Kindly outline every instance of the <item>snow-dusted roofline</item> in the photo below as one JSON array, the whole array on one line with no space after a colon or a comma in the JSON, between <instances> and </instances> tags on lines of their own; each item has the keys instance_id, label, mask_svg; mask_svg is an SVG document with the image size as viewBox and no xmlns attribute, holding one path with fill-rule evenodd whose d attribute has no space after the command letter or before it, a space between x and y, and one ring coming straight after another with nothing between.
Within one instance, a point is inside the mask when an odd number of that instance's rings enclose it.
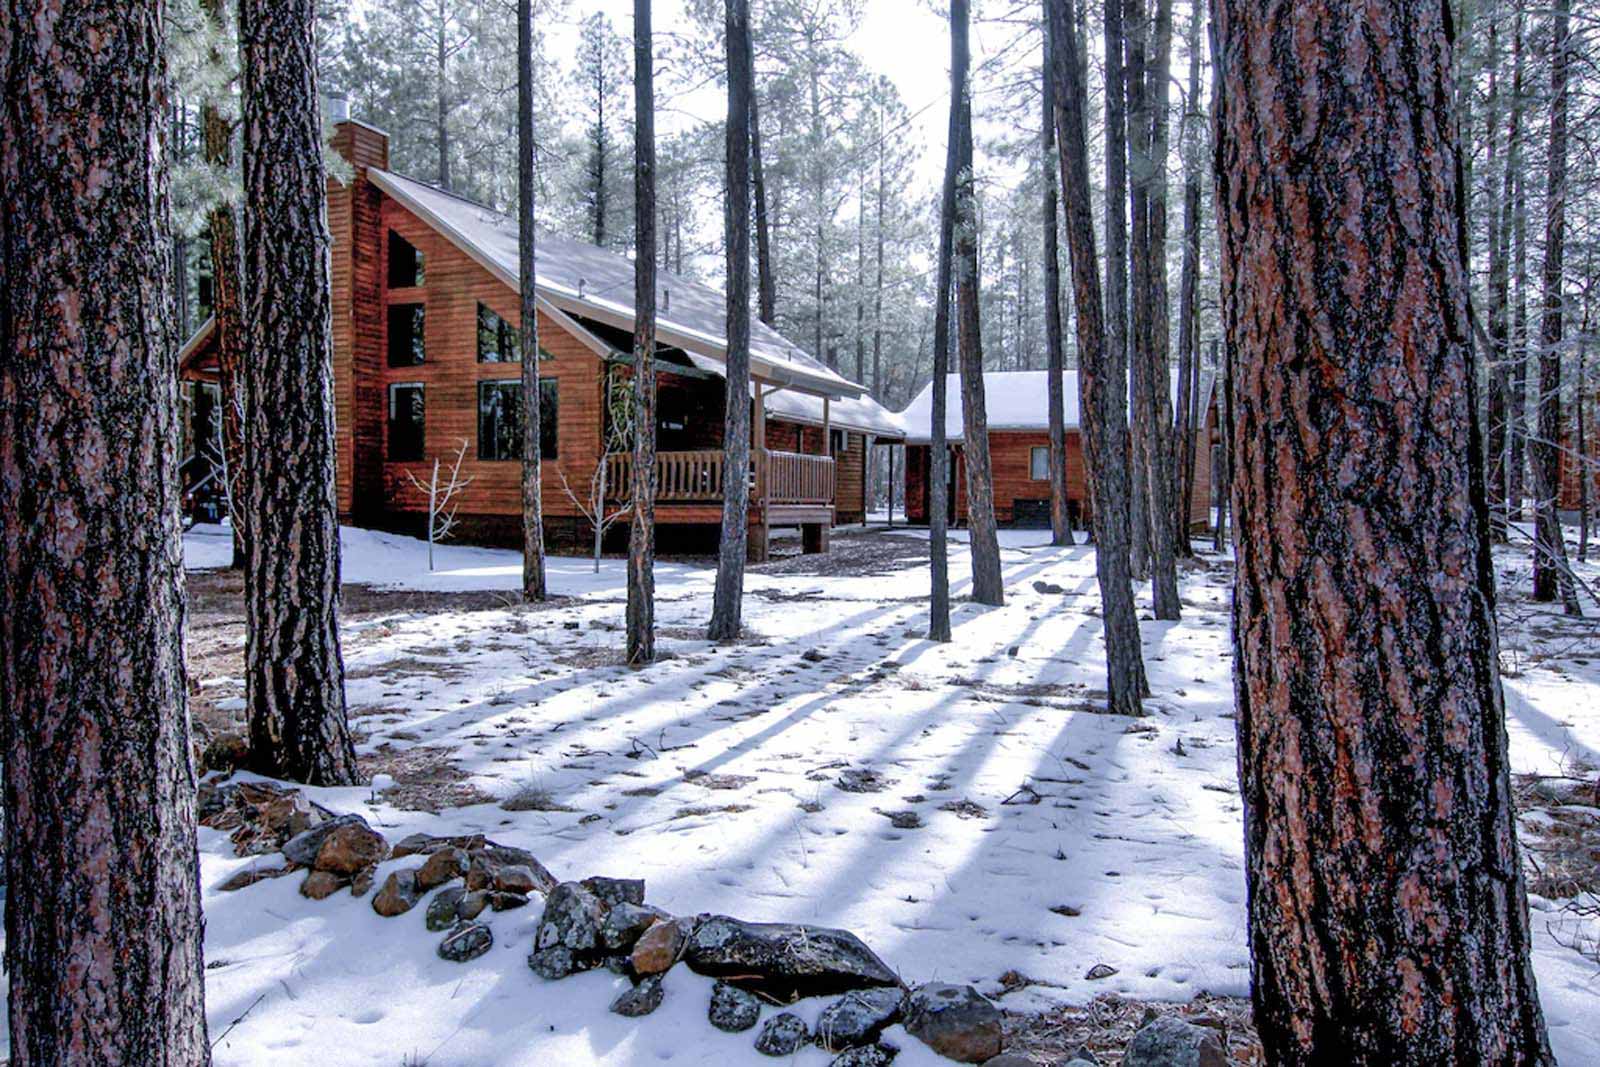
<instances>
[{"instance_id":1,"label":"snow-dusted roofline","mask_svg":"<svg viewBox=\"0 0 1600 1067\"><path fill-rule=\"evenodd\" d=\"M634 266L626 257L551 234L540 233L536 293L550 305L630 331L634 324L631 280ZM513 291L519 286L515 227L508 217L476 203L391 172L368 167L368 180L426 222ZM663 342L723 362L727 346L719 323L723 294L681 276L663 272L664 292L677 297L675 311L666 298L657 303L669 306L657 313L657 335ZM862 397L866 390L819 363L759 321L752 322L751 375L793 388L839 399Z\"/></svg>"}]
</instances>

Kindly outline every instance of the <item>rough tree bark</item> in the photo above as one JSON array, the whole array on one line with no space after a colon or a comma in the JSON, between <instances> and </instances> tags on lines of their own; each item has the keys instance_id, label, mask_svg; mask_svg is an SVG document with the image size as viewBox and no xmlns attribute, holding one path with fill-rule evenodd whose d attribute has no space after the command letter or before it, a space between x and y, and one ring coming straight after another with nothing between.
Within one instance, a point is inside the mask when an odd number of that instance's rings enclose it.
<instances>
[{"instance_id":1,"label":"rough tree bark","mask_svg":"<svg viewBox=\"0 0 1600 1067\"><path fill-rule=\"evenodd\" d=\"M245 313L245 509L251 535L245 576L247 701L253 767L262 773L318 785L352 784L358 775L347 721L339 630L340 552L335 477L330 251L316 73L314 0L240 0L239 28L243 70L244 273Z\"/></svg>"},{"instance_id":2,"label":"rough tree bark","mask_svg":"<svg viewBox=\"0 0 1600 1067\"><path fill-rule=\"evenodd\" d=\"M1122 147L1116 151L1124 165L1120 189L1115 195L1127 221L1119 226L1122 248L1120 267L1123 308L1120 317L1121 345L1128 376L1129 409L1124 416L1130 427L1129 559L1131 576L1142 583L1150 574L1148 458L1145 453L1147 437L1139 420L1147 365L1141 347L1148 281L1143 277L1144 191L1141 179L1144 149L1141 143L1149 127L1143 98L1145 21L1143 0L1124 0L1118 23L1121 72L1119 83L1125 102L1120 122ZM1110 162L1108 156L1108 231L1110 226L1111 191ZM1108 234L1108 273L1113 238ZM1109 11L1106 48L1111 49ZM1107 64L1107 93L1113 91Z\"/></svg>"},{"instance_id":3,"label":"rough tree bark","mask_svg":"<svg viewBox=\"0 0 1600 1067\"><path fill-rule=\"evenodd\" d=\"M958 322L958 357L963 405L964 454L963 459L968 510L969 545L973 577L971 597L977 603L996 606L1003 604L1003 583L993 498L993 479L988 436L981 336L978 249L978 224L971 111L966 69L962 68L961 93L956 99L960 123L953 249ZM962 57L968 57L968 2L956 0L951 4L951 27Z\"/></svg>"},{"instance_id":4,"label":"rough tree bark","mask_svg":"<svg viewBox=\"0 0 1600 1067\"><path fill-rule=\"evenodd\" d=\"M1044 27L1044 57L1042 67L1042 116L1041 139L1043 179L1042 216L1043 236L1044 314L1048 362L1047 388L1052 545L1061 546L1073 544L1068 506L1066 476L1064 413L1064 345L1060 295L1058 216L1059 193L1054 125L1055 98L1051 56L1055 46L1048 21Z\"/></svg>"},{"instance_id":5,"label":"rough tree bark","mask_svg":"<svg viewBox=\"0 0 1600 1067\"><path fill-rule=\"evenodd\" d=\"M951 641L948 547L950 457L946 432L953 256L961 135L961 102L965 96L970 59L966 37L955 32L956 4L961 4L965 21L966 0L951 0L951 101L947 132L947 149L941 198L940 227L936 268L929 464L930 588L929 640L944 642Z\"/></svg>"},{"instance_id":6,"label":"rough tree bark","mask_svg":"<svg viewBox=\"0 0 1600 1067\"><path fill-rule=\"evenodd\" d=\"M750 132L752 187L754 198L758 281L758 317L762 323L776 327L776 286L772 260L770 228L764 164L762 158L758 97L752 85L750 97Z\"/></svg>"},{"instance_id":7,"label":"rough tree bark","mask_svg":"<svg viewBox=\"0 0 1600 1067\"><path fill-rule=\"evenodd\" d=\"M1217 338L1213 340L1213 363L1218 369L1218 379L1215 388L1218 399L1221 442L1217 449L1216 509L1217 517L1213 540L1213 550L1219 553L1224 551L1228 543L1228 519L1231 496L1232 462L1230 453L1232 434L1231 404L1229 400L1232 387L1231 360Z\"/></svg>"},{"instance_id":8,"label":"rough tree bark","mask_svg":"<svg viewBox=\"0 0 1600 1067\"><path fill-rule=\"evenodd\" d=\"M1177 499L1175 506L1175 553L1182 558L1194 557L1190 537L1190 517L1194 495L1200 415L1196 401L1200 368L1198 326L1198 301L1201 253L1201 176L1204 117L1199 105L1203 4L1196 2L1192 6L1187 42L1189 53L1188 87L1183 126L1184 193L1183 246L1178 306L1179 324L1179 411L1175 435Z\"/></svg>"},{"instance_id":9,"label":"rough tree bark","mask_svg":"<svg viewBox=\"0 0 1600 1067\"><path fill-rule=\"evenodd\" d=\"M1452 100L1451 34L1445 5L1388 0L1218 0L1216 202L1222 242L1222 318L1231 349L1236 575L1234 622L1241 784L1244 799L1254 1015L1269 1063L1284 1065L1429 1063L1551 1065L1529 957L1529 921L1515 828L1497 655L1492 571L1468 322L1465 228Z\"/></svg>"},{"instance_id":10,"label":"rough tree bark","mask_svg":"<svg viewBox=\"0 0 1600 1067\"><path fill-rule=\"evenodd\" d=\"M243 507L245 459L243 447L242 392L244 325L242 316L241 265L236 209L232 201L219 198L208 213L214 331L217 358L221 425L227 472L233 552L231 567L242 570L248 557ZM214 101L206 101L201 110L204 160L220 172L232 168L232 139L235 125L226 119ZM226 24L226 0L203 0L202 8L219 36ZM214 48L211 62L220 66L223 56Z\"/></svg>"},{"instance_id":11,"label":"rough tree bark","mask_svg":"<svg viewBox=\"0 0 1600 1067\"><path fill-rule=\"evenodd\" d=\"M1533 560L1533 600L1547 603L1560 597L1567 615L1581 615L1558 513L1563 427L1562 412L1563 283L1567 178L1568 78L1571 60L1570 0L1554 0L1551 34L1551 87L1546 197L1546 227L1543 269L1543 307L1539 361L1538 434L1529 448L1536 502Z\"/></svg>"},{"instance_id":12,"label":"rough tree bark","mask_svg":"<svg viewBox=\"0 0 1600 1067\"><path fill-rule=\"evenodd\" d=\"M542 504L541 391L539 383L539 352L536 277L537 246L535 214L536 194L534 111L534 76L532 0L518 0L518 178L519 220L520 372L524 416L521 473L523 544L523 595L526 602L544 601L548 596Z\"/></svg>"},{"instance_id":13,"label":"rough tree bark","mask_svg":"<svg viewBox=\"0 0 1600 1067\"><path fill-rule=\"evenodd\" d=\"M656 376L654 359L656 324L656 255L655 150L651 0L635 0L634 25L635 150L636 154L635 193L635 319L633 361L633 443L631 513L626 622L627 662L637 666L655 661L654 600L654 575Z\"/></svg>"},{"instance_id":14,"label":"rough tree bark","mask_svg":"<svg viewBox=\"0 0 1600 1067\"><path fill-rule=\"evenodd\" d=\"M1511 214L1508 203L1515 159L1515 128L1510 126L1503 165L1496 155L1499 149L1500 76L1499 21L1497 17L1490 20L1489 77L1486 110L1489 134L1485 160L1493 182L1498 168L1500 195L1489 197L1488 281L1487 333L1490 343L1486 416L1487 489L1492 535L1497 542L1507 540L1506 491L1508 452L1508 417L1510 381L1508 362L1509 245Z\"/></svg>"},{"instance_id":15,"label":"rough tree bark","mask_svg":"<svg viewBox=\"0 0 1600 1067\"><path fill-rule=\"evenodd\" d=\"M728 117L726 125L726 195L725 218L727 276L726 317L724 477L722 525L712 615L708 631L709 640L734 640L742 629L742 592L748 542L749 471L751 454L750 425L750 182L749 119L753 82L753 61L747 0L726 0L726 47L728 78Z\"/></svg>"},{"instance_id":16,"label":"rough tree bark","mask_svg":"<svg viewBox=\"0 0 1600 1067\"><path fill-rule=\"evenodd\" d=\"M1052 56L1056 132L1076 313L1081 436L1090 491L1097 578L1101 593L1107 661L1107 707L1112 714L1141 715L1145 682L1141 646L1128 563L1129 517L1128 513L1129 479L1126 366L1109 344L1102 306L1092 218L1084 117L1086 89L1070 51L1056 48ZM1075 16L1071 0L1045 0L1052 36L1055 41L1075 40Z\"/></svg>"},{"instance_id":17,"label":"rough tree bark","mask_svg":"<svg viewBox=\"0 0 1600 1067\"><path fill-rule=\"evenodd\" d=\"M1128 75L1132 117L1133 273L1134 304L1132 358L1138 371L1131 377L1135 387L1136 454L1142 461L1153 611L1156 619L1177 620L1181 613L1175 562L1174 498L1166 256L1166 180L1168 79L1171 47L1171 0L1156 0L1153 22L1141 9L1138 21L1129 25L1130 59ZM1130 0L1130 10L1143 8L1146 0Z\"/></svg>"},{"instance_id":18,"label":"rough tree bark","mask_svg":"<svg viewBox=\"0 0 1600 1067\"><path fill-rule=\"evenodd\" d=\"M178 417L165 140L168 91L164 4L115 0L66 4L13 2L0 20L5 92L0 97L0 604L0 736L3 740L5 913L11 1064L20 1067L126 1064L202 1067L210 1062L203 999L202 930L182 630L184 599L179 526Z\"/></svg>"},{"instance_id":19,"label":"rough tree bark","mask_svg":"<svg viewBox=\"0 0 1600 1067\"><path fill-rule=\"evenodd\" d=\"M1511 236L1511 269L1515 288L1510 327L1510 373L1506 491L1507 497L1507 522L1522 522L1525 483L1527 428L1527 377L1530 348L1529 343L1527 300L1527 177L1521 171L1522 122L1524 103L1524 25L1522 0L1513 0L1517 15L1513 41L1513 101L1509 142L1513 147L1508 166L1512 187L1508 205L1512 215Z\"/></svg>"}]
</instances>

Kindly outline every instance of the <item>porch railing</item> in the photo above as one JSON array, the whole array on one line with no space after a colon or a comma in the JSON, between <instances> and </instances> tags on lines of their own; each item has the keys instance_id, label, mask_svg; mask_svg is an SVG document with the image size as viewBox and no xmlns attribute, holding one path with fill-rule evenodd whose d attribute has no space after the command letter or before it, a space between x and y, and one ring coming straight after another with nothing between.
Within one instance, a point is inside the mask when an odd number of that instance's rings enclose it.
<instances>
[{"instance_id":1,"label":"porch railing","mask_svg":"<svg viewBox=\"0 0 1600 1067\"><path fill-rule=\"evenodd\" d=\"M780 503L833 504L835 491L835 463L831 457L759 449L752 456L752 502ZM657 503L713 502L722 500L725 484L724 453L719 450L660 452L656 458ZM626 500L631 490L632 456L624 452L607 455L606 483L608 500Z\"/></svg>"}]
</instances>

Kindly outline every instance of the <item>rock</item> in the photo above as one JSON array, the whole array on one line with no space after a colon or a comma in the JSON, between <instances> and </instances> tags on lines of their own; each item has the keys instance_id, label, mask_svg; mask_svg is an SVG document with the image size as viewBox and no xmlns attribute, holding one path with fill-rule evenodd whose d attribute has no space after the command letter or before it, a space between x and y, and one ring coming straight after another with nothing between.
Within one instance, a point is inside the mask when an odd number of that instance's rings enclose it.
<instances>
[{"instance_id":1,"label":"rock","mask_svg":"<svg viewBox=\"0 0 1600 1067\"><path fill-rule=\"evenodd\" d=\"M1003 1053L984 1062L983 1067L1039 1067L1038 1062L1029 1057L1014 1053ZM1066 1067L1071 1067L1070 1062Z\"/></svg>"},{"instance_id":2,"label":"rock","mask_svg":"<svg viewBox=\"0 0 1600 1067\"><path fill-rule=\"evenodd\" d=\"M835 1057L830 1063L828 1067L887 1067L899 1052L898 1047L887 1043L880 1042L876 1044L848 1050Z\"/></svg>"},{"instance_id":3,"label":"rock","mask_svg":"<svg viewBox=\"0 0 1600 1067\"><path fill-rule=\"evenodd\" d=\"M460 901L457 908L458 917L465 920L475 919L488 905L488 894L482 891L466 891Z\"/></svg>"},{"instance_id":4,"label":"rock","mask_svg":"<svg viewBox=\"0 0 1600 1067\"><path fill-rule=\"evenodd\" d=\"M599 898L583 884L568 882L557 885L548 895L536 938L537 947L542 949L560 945L576 953L592 953L598 948L600 925L604 917L604 908Z\"/></svg>"},{"instance_id":5,"label":"rock","mask_svg":"<svg viewBox=\"0 0 1600 1067\"><path fill-rule=\"evenodd\" d=\"M628 1017L638 1017L650 1014L660 1006L664 996L662 981L660 975L652 975L644 978L637 984L617 997L610 1006L611 1012Z\"/></svg>"},{"instance_id":6,"label":"rock","mask_svg":"<svg viewBox=\"0 0 1600 1067\"><path fill-rule=\"evenodd\" d=\"M375 879L376 865L364 868L355 875L350 884L351 895L358 897L364 896L371 889Z\"/></svg>"},{"instance_id":7,"label":"rock","mask_svg":"<svg viewBox=\"0 0 1600 1067\"><path fill-rule=\"evenodd\" d=\"M549 892L556 887L556 881L536 858L524 850L490 844L472 854L466 877L468 890L499 888L496 884L497 880L505 877L511 868L523 869L510 875L512 884L527 884L530 891Z\"/></svg>"},{"instance_id":8,"label":"rock","mask_svg":"<svg viewBox=\"0 0 1600 1067\"><path fill-rule=\"evenodd\" d=\"M809 648L801 655L801 659L806 662L813 663L818 663L822 662L827 658L825 654L818 649L814 648Z\"/></svg>"},{"instance_id":9,"label":"rock","mask_svg":"<svg viewBox=\"0 0 1600 1067\"><path fill-rule=\"evenodd\" d=\"M1000 1011L973 987L940 983L929 983L913 990L908 999L905 1011L905 1029L935 1051L950 1059L967 1063L981 1063L1001 1053L1002 1019Z\"/></svg>"},{"instance_id":10,"label":"rock","mask_svg":"<svg viewBox=\"0 0 1600 1067\"><path fill-rule=\"evenodd\" d=\"M676 962L681 954L685 940L685 927L680 920L672 919L656 923L643 933L633 947L630 963L635 973L643 975L657 974L669 970Z\"/></svg>"},{"instance_id":11,"label":"rock","mask_svg":"<svg viewBox=\"0 0 1600 1067\"><path fill-rule=\"evenodd\" d=\"M425 912L425 926L432 931L441 931L451 929L461 917L458 910L467 892L460 886L450 886L441 890L431 898Z\"/></svg>"},{"instance_id":12,"label":"rock","mask_svg":"<svg viewBox=\"0 0 1600 1067\"><path fill-rule=\"evenodd\" d=\"M337 830L348 827L367 827L364 817L356 813L349 813L321 822L286 841L281 848L286 860L305 866L314 866L324 841Z\"/></svg>"},{"instance_id":13,"label":"rock","mask_svg":"<svg viewBox=\"0 0 1600 1067\"><path fill-rule=\"evenodd\" d=\"M404 838L394 846L392 853L393 858L401 858L411 855L430 855L442 849L458 848L469 852L486 847L486 839L480 834L441 837L420 833L414 833Z\"/></svg>"},{"instance_id":14,"label":"rock","mask_svg":"<svg viewBox=\"0 0 1600 1067\"><path fill-rule=\"evenodd\" d=\"M461 848L447 847L431 852L417 873L417 880L419 888L425 891L433 889L454 879L465 875L469 864L468 854Z\"/></svg>"},{"instance_id":15,"label":"rock","mask_svg":"<svg viewBox=\"0 0 1600 1067\"><path fill-rule=\"evenodd\" d=\"M386 917L398 916L408 911L415 905L422 895L417 886L414 868L390 873L380 889L373 899L372 905L375 912Z\"/></svg>"},{"instance_id":16,"label":"rock","mask_svg":"<svg viewBox=\"0 0 1600 1067\"><path fill-rule=\"evenodd\" d=\"M528 962L530 967L535 973L548 980L557 980L571 975L576 969L573 951L564 946L556 945L549 948L535 950L530 956Z\"/></svg>"},{"instance_id":17,"label":"rock","mask_svg":"<svg viewBox=\"0 0 1600 1067\"><path fill-rule=\"evenodd\" d=\"M1066 591L1062 586L1052 583L1037 580L1033 582L1033 589L1039 593L1049 595L1060 595Z\"/></svg>"},{"instance_id":18,"label":"rock","mask_svg":"<svg viewBox=\"0 0 1600 1067\"><path fill-rule=\"evenodd\" d=\"M308 801L301 791L259 781L218 783L207 781L199 786L196 798L198 820L202 825L229 833L237 856L273 853L280 850L290 839L330 818L329 813Z\"/></svg>"},{"instance_id":19,"label":"rock","mask_svg":"<svg viewBox=\"0 0 1600 1067\"><path fill-rule=\"evenodd\" d=\"M351 877L366 867L373 866L387 858L389 851L387 842L383 835L372 829L363 822L337 826L325 835L312 863L314 869Z\"/></svg>"},{"instance_id":20,"label":"rock","mask_svg":"<svg viewBox=\"0 0 1600 1067\"><path fill-rule=\"evenodd\" d=\"M217 887L219 891L230 892L250 886L260 881L280 877L301 869L293 864L284 864L279 866L253 866L235 873Z\"/></svg>"},{"instance_id":21,"label":"rock","mask_svg":"<svg viewBox=\"0 0 1600 1067\"><path fill-rule=\"evenodd\" d=\"M198 772L203 775L212 772L230 772L246 764L250 755L250 746L245 734L233 731L219 733L209 740L200 754Z\"/></svg>"},{"instance_id":22,"label":"rock","mask_svg":"<svg viewBox=\"0 0 1600 1067\"><path fill-rule=\"evenodd\" d=\"M345 886L347 880L339 875L329 871L314 870L309 872L299 888L301 895L313 900L323 900Z\"/></svg>"},{"instance_id":23,"label":"rock","mask_svg":"<svg viewBox=\"0 0 1600 1067\"><path fill-rule=\"evenodd\" d=\"M557 885L557 880L532 853L524 849L487 842L481 851L495 870L515 866L528 868L533 881L533 890L546 894Z\"/></svg>"},{"instance_id":24,"label":"rock","mask_svg":"<svg viewBox=\"0 0 1600 1067\"><path fill-rule=\"evenodd\" d=\"M727 979L743 987L785 1002L800 997L846 992L857 989L900 985L897 976L859 938L847 931L803 924L749 923L725 916L711 916L700 923L687 941L683 957L692 970L708 976Z\"/></svg>"},{"instance_id":25,"label":"rock","mask_svg":"<svg viewBox=\"0 0 1600 1067\"><path fill-rule=\"evenodd\" d=\"M643 933L666 916L658 909L645 905L625 903L610 908L602 923L600 933L601 942L607 949L625 952L630 951Z\"/></svg>"},{"instance_id":26,"label":"rock","mask_svg":"<svg viewBox=\"0 0 1600 1067\"><path fill-rule=\"evenodd\" d=\"M904 991L895 986L849 993L827 1008L819 1015L816 1026L816 1042L824 1049L834 1052L874 1043L885 1028L897 1021L902 1013L905 997Z\"/></svg>"},{"instance_id":27,"label":"rock","mask_svg":"<svg viewBox=\"0 0 1600 1067\"><path fill-rule=\"evenodd\" d=\"M763 1026L755 1043L756 1050L765 1055L776 1057L790 1056L809 1040L810 1034L805 1022L792 1013L785 1012L769 1018Z\"/></svg>"},{"instance_id":28,"label":"rock","mask_svg":"<svg viewBox=\"0 0 1600 1067\"><path fill-rule=\"evenodd\" d=\"M1080 1044L1077 1049L1067 1057L1068 1067L1077 1062L1085 1063L1091 1067L1101 1067L1101 1062L1095 1052L1086 1044Z\"/></svg>"},{"instance_id":29,"label":"rock","mask_svg":"<svg viewBox=\"0 0 1600 1067\"><path fill-rule=\"evenodd\" d=\"M644 905L645 884L642 879L620 879L596 876L584 879L582 884L609 908L623 904Z\"/></svg>"},{"instance_id":30,"label":"rock","mask_svg":"<svg viewBox=\"0 0 1600 1067\"><path fill-rule=\"evenodd\" d=\"M1109 965L1102 963L1097 963L1088 970L1085 975L1085 979L1092 981L1102 980L1118 973L1117 969Z\"/></svg>"},{"instance_id":31,"label":"rock","mask_svg":"<svg viewBox=\"0 0 1600 1067\"><path fill-rule=\"evenodd\" d=\"M483 923L467 922L458 925L442 940L437 949L438 955L443 959L455 962L467 962L487 952L493 943L493 936L489 927Z\"/></svg>"},{"instance_id":32,"label":"rock","mask_svg":"<svg viewBox=\"0 0 1600 1067\"><path fill-rule=\"evenodd\" d=\"M741 1032L754 1027L760 1016L760 1001L752 994L723 981L714 983L708 1014L709 1022L718 1029L728 1032Z\"/></svg>"},{"instance_id":33,"label":"rock","mask_svg":"<svg viewBox=\"0 0 1600 1067\"><path fill-rule=\"evenodd\" d=\"M490 890L483 893L488 905L496 912L511 910L526 906L529 902L529 898L523 894L494 890Z\"/></svg>"},{"instance_id":34,"label":"rock","mask_svg":"<svg viewBox=\"0 0 1600 1067\"><path fill-rule=\"evenodd\" d=\"M1216 1033L1211 1030L1193 1025L1175 1016L1165 1016L1146 1023L1130 1041L1122 1062L1124 1067L1227 1067L1227 1058L1223 1046Z\"/></svg>"},{"instance_id":35,"label":"rock","mask_svg":"<svg viewBox=\"0 0 1600 1067\"><path fill-rule=\"evenodd\" d=\"M525 896L538 888L538 882L532 869L523 864L514 864L501 867L495 871L492 877L492 887L499 891L520 894Z\"/></svg>"}]
</instances>

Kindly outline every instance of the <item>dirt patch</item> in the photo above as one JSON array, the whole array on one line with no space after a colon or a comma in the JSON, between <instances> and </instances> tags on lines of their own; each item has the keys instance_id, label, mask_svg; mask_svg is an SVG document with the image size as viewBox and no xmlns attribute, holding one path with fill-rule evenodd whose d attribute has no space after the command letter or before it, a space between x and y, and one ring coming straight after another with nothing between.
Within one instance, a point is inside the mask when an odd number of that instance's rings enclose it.
<instances>
[{"instance_id":1,"label":"dirt patch","mask_svg":"<svg viewBox=\"0 0 1600 1067\"><path fill-rule=\"evenodd\" d=\"M424 811L436 814L445 809L492 802L495 797L465 780L470 776L455 765L449 749L433 746L398 748L387 743L358 760L359 773L368 781L376 774L389 774L396 784L381 793L385 800L403 810Z\"/></svg>"},{"instance_id":2,"label":"dirt patch","mask_svg":"<svg viewBox=\"0 0 1600 1067\"><path fill-rule=\"evenodd\" d=\"M750 572L777 575L858 576L883 576L928 562L928 543L921 538L895 535L879 530L832 534L828 552L817 554L791 554L749 567Z\"/></svg>"},{"instance_id":3,"label":"dirt patch","mask_svg":"<svg viewBox=\"0 0 1600 1067\"><path fill-rule=\"evenodd\" d=\"M1227 1050L1228 1062L1239 1067L1258 1067L1266 1062L1251 1021L1249 1001L1203 993L1187 1004L1149 1003L1108 994L1083 1005L1064 1006L1042 1014L1008 1014L1006 1021L1006 1050L1031 1056L1042 1063L1062 1063L1082 1047L1090 1049L1099 1063L1113 1067L1121 1063L1126 1046L1141 1026L1157 1017L1172 1016L1215 1030ZM1007 993L1039 983L1014 971L1001 977Z\"/></svg>"}]
</instances>

